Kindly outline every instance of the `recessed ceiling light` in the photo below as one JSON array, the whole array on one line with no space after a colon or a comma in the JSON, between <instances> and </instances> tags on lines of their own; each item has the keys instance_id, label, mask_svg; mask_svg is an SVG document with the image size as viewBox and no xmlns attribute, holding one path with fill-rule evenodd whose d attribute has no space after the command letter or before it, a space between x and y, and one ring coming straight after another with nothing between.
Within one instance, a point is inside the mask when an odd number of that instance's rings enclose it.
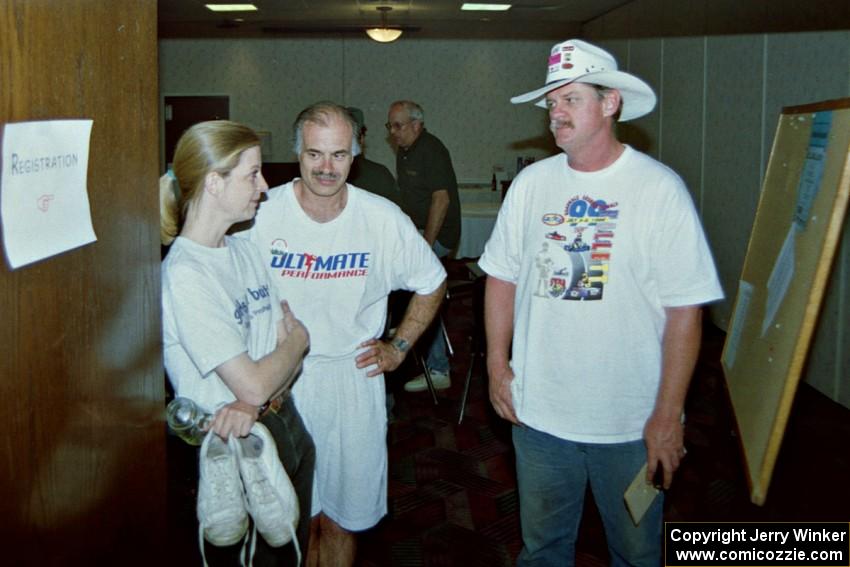
<instances>
[{"instance_id":1,"label":"recessed ceiling light","mask_svg":"<svg viewBox=\"0 0 850 567\"><path fill-rule=\"evenodd\" d=\"M205 4L206 8L215 12L241 12L256 11L259 9L253 4Z\"/></svg>"},{"instance_id":2,"label":"recessed ceiling light","mask_svg":"<svg viewBox=\"0 0 850 567\"><path fill-rule=\"evenodd\" d=\"M513 6L510 4L498 4L476 3L465 3L461 6L461 10L470 11L505 11L509 10Z\"/></svg>"}]
</instances>

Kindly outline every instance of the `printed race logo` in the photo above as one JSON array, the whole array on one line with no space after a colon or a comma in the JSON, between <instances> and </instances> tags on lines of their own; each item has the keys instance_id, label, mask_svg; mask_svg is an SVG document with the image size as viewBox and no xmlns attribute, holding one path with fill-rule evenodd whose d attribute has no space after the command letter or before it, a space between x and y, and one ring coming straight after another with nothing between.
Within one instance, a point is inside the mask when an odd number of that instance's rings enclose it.
<instances>
[{"instance_id":1,"label":"printed race logo","mask_svg":"<svg viewBox=\"0 0 850 567\"><path fill-rule=\"evenodd\" d=\"M294 252L273 248L270 264L273 269L280 270L280 277L297 278L316 280L367 277L371 252L348 252L324 256L302 252Z\"/></svg>"},{"instance_id":2,"label":"printed race logo","mask_svg":"<svg viewBox=\"0 0 850 567\"><path fill-rule=\"evenodd\" d=\"M556 226L564 223L564 216L560 214L556 213L551 213L543 215L542 220L543 224L550 226Z\"/></svg>"},{"instance_id":3,"label":"printed race logo","mask_svg":"<svg viewBox=\"0 0 850 567\"><path fill-rule=\"evenodd\" d=\"M602 300L604 293L604 288L608 280L609 266L618 214L617 203L609 203L586 196L570 198L564 208L564 213L547 213L542 216L541 222L546 228L540 250L535 257L535 266L538 271L534 295L539 297L578 301Z\"/></svg>"},{"instance_id":4,"label":"printed race logo","mask_svg":"<svg viewBox=\"0 0 850 567\"><path fill-rule=\"evenodd\" d=\"M616 219L618 215L617 207L617 203L608 204L603 200L595 200L587 196L575 197L569 200L565 208L565 213L568 218L567 222L574 224L592 224L603 220Z\"/></svg>"}]
</instances>

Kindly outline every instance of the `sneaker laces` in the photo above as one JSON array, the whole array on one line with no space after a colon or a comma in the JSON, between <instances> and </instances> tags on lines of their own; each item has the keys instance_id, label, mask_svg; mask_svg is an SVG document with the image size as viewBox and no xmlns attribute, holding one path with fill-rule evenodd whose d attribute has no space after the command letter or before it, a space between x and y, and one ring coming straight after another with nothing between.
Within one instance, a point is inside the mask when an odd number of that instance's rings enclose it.
<instances>
[{"instance_id":1,"label":"sneaker laces","mask_svg":"<svg viewBox=\"0 0 850 567\"><path fill-rule=\"evenodd\" d=\"M239 501L243 501L242 487L238 481L238 477L235 477L228 469L229 464L224 457L216 457L211 459L206 470L206 478L213 492L223 500L225 499L229 502Z\"/></svg>"},{"instance_id":2,"label":"sneaker laces","mask_svg":"<svg viewBox=\"0 0 850 567\"><path fill-rule=\"evenodd\" d=\"M229 512L240 506L244 507L244 500L243 489L238 476L234 476L227 458L227 456L218 456L209 459L205 472L205 479L210 488L210 492L216 495L216 500L220 502L226 502L227 504L218 510L223 514Z\"/></svg>"},{"instance_id":3,"label":"sneaker laces","mask_svg":"<svg viewBox=\"0 0 850 567\"><path fill-rule=\"evenodd\" d=\"M204 567L209 567L205 555L204 526L202 522L199 522L198 538L200 550ZM242 547L239 554L241 567L246 567L245 556L246 548L248 541L248 533L246 532L242 539ZM255 541L250 548L250 555L248 559L248 567L253 567L253 559L255 548ZM256 526L254 526L254 538L256 538ZM298 554L300 566L300 550Z\"/></svg>"}]
</instances>

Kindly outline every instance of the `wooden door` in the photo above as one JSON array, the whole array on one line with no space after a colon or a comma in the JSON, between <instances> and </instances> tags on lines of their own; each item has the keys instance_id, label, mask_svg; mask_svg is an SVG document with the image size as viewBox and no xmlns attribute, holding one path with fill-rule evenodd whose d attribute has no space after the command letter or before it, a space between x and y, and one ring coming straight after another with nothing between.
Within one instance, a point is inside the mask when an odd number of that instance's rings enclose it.
<instances>
[{"instance_id":1,"label":"wooden door","mask_svg":"<svg viewBox=\"0 0 850 567\"><path fill-rule=\"evenodd\" d=\"M225 119L229 119L229 96L165 96L164 101L164 145L166 166L172 162L175 147L177 142L186 129L201 121Z\"/></svg>"},{"instance_id":2,"label":"wooden door","mask_svg":"<svg viewBox=\"0 0 850 567\"><path fill-rule=\"evenodd\" d=\"M11 272L4 260L0 269L0 423L0 522L4 565L165 565L165 460L164 395L161 342L158 218L158 126L156 0L0 0L0 123L71 118L93 119L87 185L96 242Z\"/></svg>"}]
</instances>

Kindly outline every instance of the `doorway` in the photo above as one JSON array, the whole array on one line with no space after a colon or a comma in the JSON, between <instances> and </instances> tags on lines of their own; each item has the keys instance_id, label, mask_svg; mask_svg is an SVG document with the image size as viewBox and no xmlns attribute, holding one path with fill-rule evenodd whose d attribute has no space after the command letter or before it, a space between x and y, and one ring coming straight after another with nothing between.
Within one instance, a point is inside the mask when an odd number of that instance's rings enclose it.
<instances>
[{"instance_id":1,"label":"doorway","mask_svg":"<svg viewBox=\"0 0 850 567\"><path fill-rule=\"evenodd\" d=\"M209 120L229 119L229 96L223 95L219 96L164 96L164 157L165 161L163 171L172 163L175 147L180 137L186 129L199 122Z\"/></svg>"}]
</instances>

